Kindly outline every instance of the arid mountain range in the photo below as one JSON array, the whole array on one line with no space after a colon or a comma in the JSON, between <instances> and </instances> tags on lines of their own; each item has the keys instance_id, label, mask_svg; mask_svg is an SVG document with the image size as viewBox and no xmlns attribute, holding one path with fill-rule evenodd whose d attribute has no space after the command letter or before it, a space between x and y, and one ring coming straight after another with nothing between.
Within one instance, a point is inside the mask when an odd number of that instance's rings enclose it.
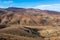
<instances>
[{"instance_id":1,"label":"arid mountain range","mask_svg":"<svg viewBox=\"0 0 60 40\"><path fill-rule=\"evenodd\" d=\"M20 8L14 7L11 7L7 8L0 8L0 40L60 40L60 12L55 11L43 10L30 8L26 9L28 8ZM12 39L12 37L13 37L13 38Z\"/></svg>"},{"instance_id":2,"label":"arid mountain range","mask_svg":"<svg viewBox=\"0 0 60 40\"><path fill-rule=\"evenodd\" d=\"M57 21L57 19L60 19L60 12L50 11L45 10L35 9L29 8L31 9L20 8L11 7L4 9L0 9L0 23L3 24L18 24L16 23L21 24L25 25L23 24L28 25L41 25L42 24L41 21L43 20L47 21L48 19L49 23L50 26L50 22ZM46 22L45 24L47 24ZM55 19L56 19L56 20L55 21Z\"/></svg>"}]
</instances>

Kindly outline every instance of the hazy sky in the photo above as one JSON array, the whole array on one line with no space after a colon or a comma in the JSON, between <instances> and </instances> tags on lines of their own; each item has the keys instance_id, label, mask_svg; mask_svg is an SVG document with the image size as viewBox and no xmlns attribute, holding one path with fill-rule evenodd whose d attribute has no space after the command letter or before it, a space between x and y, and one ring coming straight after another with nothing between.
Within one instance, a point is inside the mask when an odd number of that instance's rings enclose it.
<instances>
[{"instance_id":1,"label":"hazy sky","mask_svg":"<svg viewBox=\"0 0 60 40\"><path fill-rule=\"evenodd\" d=\"M44 10L49 10L60 11L60 0L0 0L0 8L5 8L12 7L16 7L29 8L36 8Z\"/></svg>"}]
</instances>

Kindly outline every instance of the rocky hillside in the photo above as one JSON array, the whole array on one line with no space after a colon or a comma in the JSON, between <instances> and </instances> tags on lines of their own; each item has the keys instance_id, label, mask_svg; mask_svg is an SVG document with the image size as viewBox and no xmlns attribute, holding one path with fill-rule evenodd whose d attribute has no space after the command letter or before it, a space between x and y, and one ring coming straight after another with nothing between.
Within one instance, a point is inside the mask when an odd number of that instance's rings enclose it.
<instances>
[{"instance_id":1,"label":"rocky hillside","mask_svg":"<svg viewBox=\"0 0 60 40\"><path fill-rule=\"evenodd\" d=\"M29 9L21 8L9 7L11 8L4 9L0 9L0 24L15 24L28 25L60 25L59 22L60 24L60 12L50 11L37 9Z\"/></svg>"},{"instance_id":2,"label":"rocky hillside","mask_svg":"<svg viewBox=\"0 0 60 40\"><path fill-rule=\"evenodd\" d=\"M4 9L5 8L0 8L0 39L2 40L60 40L60 12L52 11L44 10L29 8L30 9L22 8L11 7ZM16 38L17 37L19 38ZM22 39L22 38L23 38L24 39Z\"/></svg>"}]
</instances>

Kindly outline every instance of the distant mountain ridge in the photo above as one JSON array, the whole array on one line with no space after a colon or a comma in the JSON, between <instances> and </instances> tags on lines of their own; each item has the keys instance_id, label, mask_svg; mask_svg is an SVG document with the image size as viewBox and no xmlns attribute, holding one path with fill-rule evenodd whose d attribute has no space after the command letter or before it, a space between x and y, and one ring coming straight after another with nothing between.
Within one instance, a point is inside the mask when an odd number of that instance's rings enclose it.
<instances>
[{"instance_id":1,"label":"distant mountain ridge","mask_svg":"<svg viewBox=\"0 0 60 40\"><path fill-rule=\"evenodd\" d=\"M14 7L10 7L5 9L4 8L0 8L0 12L1 10L4 11L2 10L7 11L18 12L24 12L29 11L34 12L32 11L37 12L42 13L42 12L50 14L60 14L60 12L55 11L43 10L30 8L20 8Z\"/></svg>"},{"instance_id":2,"label":"distant mountain ridge","mask_svg":"<svg viewBox=\"0 0 60 40\"><path fill-rule=\"evenodd\" d=\"M59 14L60 12L55 11L43 10L31 8L26 8L28 9L24 8L20 8L14 7L10 7L5 10L12 11L17 10L15 11L19 10L23 10L21 11L26 10L38 11L41 11L51 13Z\"/></svg>"}]
</instances>

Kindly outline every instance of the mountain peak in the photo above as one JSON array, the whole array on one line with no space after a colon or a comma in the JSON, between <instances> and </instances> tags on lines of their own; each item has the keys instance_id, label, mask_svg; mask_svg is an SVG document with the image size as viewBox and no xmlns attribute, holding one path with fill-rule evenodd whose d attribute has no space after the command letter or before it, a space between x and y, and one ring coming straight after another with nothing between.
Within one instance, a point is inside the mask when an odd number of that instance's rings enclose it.
<instances>
[{"instance_id":1,"label":"mountain peak","mask_svg":"<svg viewBox=\"0 0 60 40\"><path fill-rule=\"evenodd\" d=\"M9 7L6 9L24 9L26 8L22 8L14 7Z\"/></svg>"}]
</instances>

